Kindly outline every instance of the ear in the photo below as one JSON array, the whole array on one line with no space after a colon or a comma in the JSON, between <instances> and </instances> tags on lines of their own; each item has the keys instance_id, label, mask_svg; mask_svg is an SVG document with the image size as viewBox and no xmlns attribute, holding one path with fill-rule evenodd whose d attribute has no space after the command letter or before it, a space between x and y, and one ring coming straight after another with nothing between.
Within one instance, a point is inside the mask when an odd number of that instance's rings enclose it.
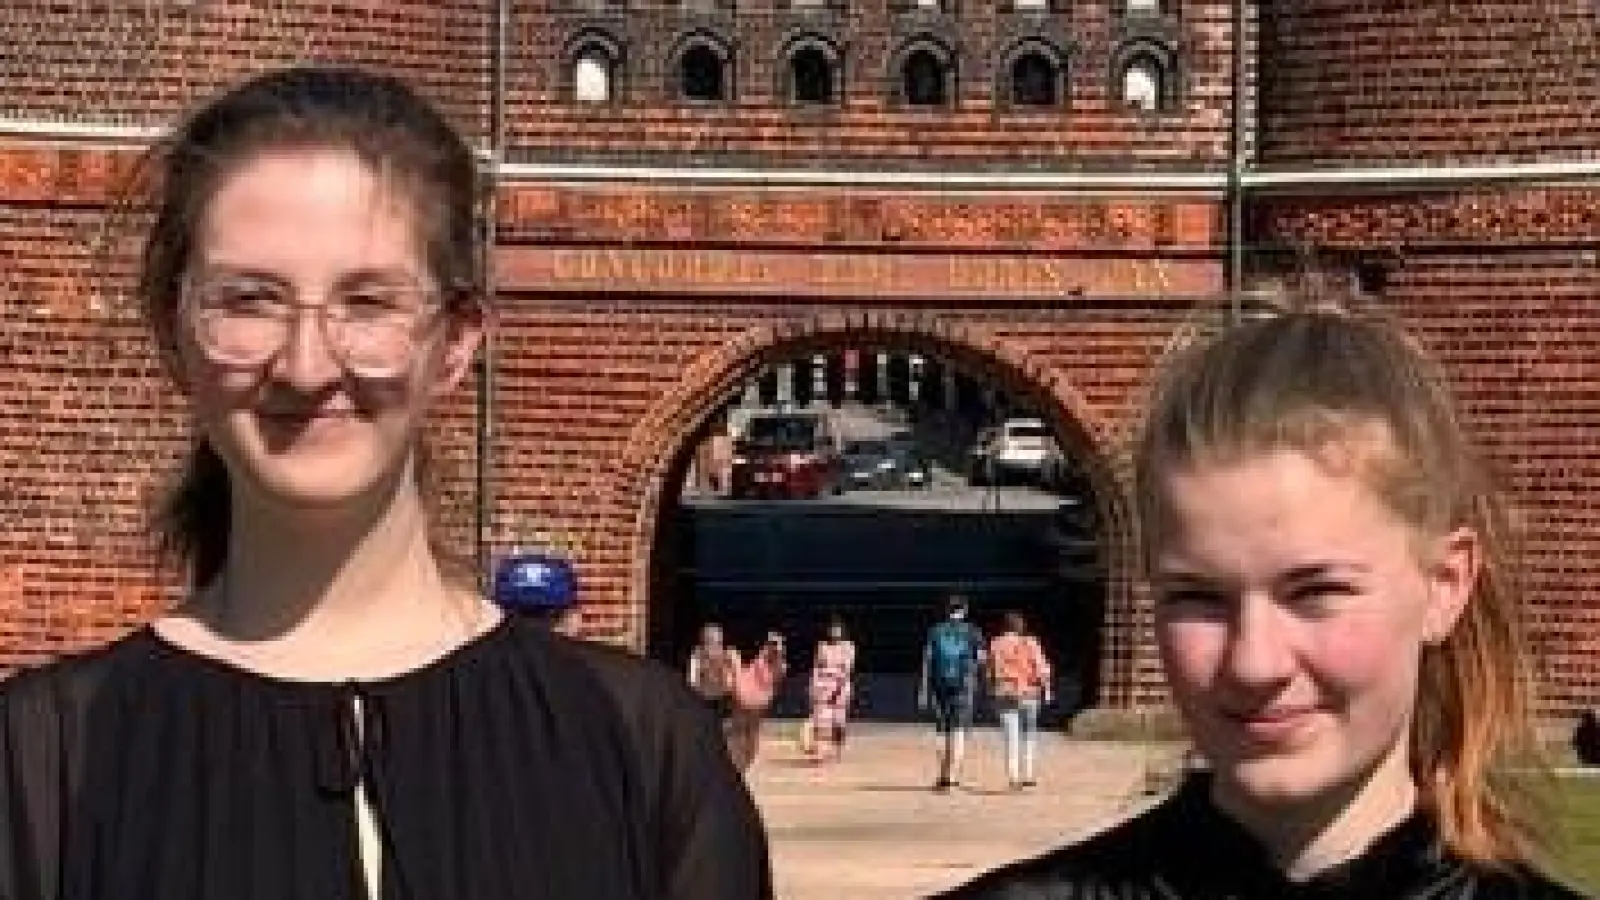
<instances>
[{"instance_id":1,"label":"ear","mask_svg":"<svg viewBox=\"0 0 1600 900\"><path fill-rule=\"evenodd\" d=\"M1428 558L1429 564L1424 573L1428 587L1428 606L1425 612L1422 633L1423 643L1431 645L1442 643L1453 630L1471 599L1482 570L1481 542L1476 531L1463 526L1435 542Z\"/></svg>"},{"instance_id":2,"label":"ear","mask_svg":"<svg viewBox=\"0 0 1600 900\"><path fill-rule=\"evenodd\" d=\"M477 353L494 325L493 313L481 302L476 302L451 316L446 332L441 368L433 390L435 397L453 392L465 378Z\"/></svg>"}]
</instances>

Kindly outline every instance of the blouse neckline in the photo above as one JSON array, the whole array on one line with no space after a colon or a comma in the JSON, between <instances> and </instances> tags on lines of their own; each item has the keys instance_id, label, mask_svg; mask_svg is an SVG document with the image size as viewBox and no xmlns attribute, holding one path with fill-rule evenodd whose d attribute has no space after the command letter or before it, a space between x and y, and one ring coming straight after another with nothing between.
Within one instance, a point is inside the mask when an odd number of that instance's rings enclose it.
<instances>
[{"instance_id":1,"label":"blouse neckline","mask_svg":"<svg viewBox=\"0 0 1600 900\"><path fill-rule=\"evenodd\" d=\"M433 657L405 670L376 678L314 679L275 674L254 669L226 659L181 645L160 635L151 624L145 626L136 634L158 658L186 665L240 682L282 691L311 693L347 689L353 686L368 690L394 688L465 667L500 643L513 629L515 617L499 611L497 620L487 628Z\"/></svg>"}]
</instances>

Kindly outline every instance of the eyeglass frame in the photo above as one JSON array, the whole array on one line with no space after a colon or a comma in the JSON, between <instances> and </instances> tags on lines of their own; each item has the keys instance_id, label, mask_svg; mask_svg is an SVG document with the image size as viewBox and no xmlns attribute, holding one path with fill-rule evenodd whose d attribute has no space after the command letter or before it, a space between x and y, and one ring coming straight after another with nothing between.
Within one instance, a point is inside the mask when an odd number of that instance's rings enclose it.
<instances>
[{"instance_id":1,"label":"eyeglass frame","mask_svg":"<svg viewBox=\"0 0 1600 900\"><path fill-rule=\"evenodd\" d=\"M301 317L306 314L313 315L328 353L339 367L354 377L375 379L394 378L404 374L414 363L419 344L418 337L435 324L439 316L451 308L454 301L471 293L463 288L445 288L433 283L423 284L387 285L415 292L423 302L414 313L415 321L406 324L408 346L403 360L391 367L380 368L353 366L348 359L349 350L333 337L329 327L329 310L338 307L324 298L324 302L311 304L298 302L297 291L286 287L279 279L248 274L230 277L248 279L280 289L289 297L282 316L268 316L284 328L282 336L273 348L258 360L249 361L226 358L217 354L216 349L204 336L204 322L196 298L201 289L208 286L210 280L201 280L190 274L180 282L179 315L205 358L215 365L240 369L261 369L281 356L292 337ZM321 293L336 294L336 290Z\"/></svg>"}]
</instances>

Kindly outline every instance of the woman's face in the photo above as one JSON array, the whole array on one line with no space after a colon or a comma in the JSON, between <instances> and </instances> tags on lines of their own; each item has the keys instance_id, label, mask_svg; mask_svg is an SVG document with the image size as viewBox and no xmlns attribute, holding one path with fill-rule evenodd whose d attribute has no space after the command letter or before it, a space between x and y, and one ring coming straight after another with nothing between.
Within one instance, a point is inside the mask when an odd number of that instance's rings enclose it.
<instances>
[{"instance_id":1,"label":"woman's face","mask_svg":"<svg viewBox=\"0 0 1600 900\"><path fill-rule=\"evenodd\" d=\"M836 642L844 639L844 627L838 623L834 623L829 625L826 631L827 640Z\"/></svg>"},{"instance_id":2,"label":"woman's face","mask_svg":"<svg viewBox=\"0 0 1600 900\"><path fill-rule=\"evenodd\" d=\"M1207 466L1172 474L1165 481L1172 520L1156 541L1153 578L1159 645L1171 687L1198 747L1216 768L1219 800L1271 807L1304 802L1389 779L1406 788L1408 741L1423 647L1446 636L1467 600L1478 569L1476 540L1465 531L1423 546L1417 532L1395 516L1355 475L1333 473L1304 454L1281 452L1227 465Z\"/></svg>"},{"instance_id":3,"label":"woman's face","mask_svg":"<svg viewBox=\"0 0 1600 900\"><path fill-rule=\"evenodd\" d=\"M423 251L411 202L351 154L333 151L305 151L257 157L224 179L197 226L196 249L187 274L182 329L183 379L202 429L227 463L237 487L274 506L335 508L395 485L407 467L419 428L432 399L458 384L480 339L479 324L452 321L440 311L440 297ZM231 307L290 309L280 346L240 326L238 316L226 321L241 340L278 348L256 365L219 358L215 336L202 341L200 319ZM415 328L390 328L385 340L329 321L319 308L331 303L357 316L374 307ZM374 376L370 356L399 362Z\"/></svg>"}]
</instances>

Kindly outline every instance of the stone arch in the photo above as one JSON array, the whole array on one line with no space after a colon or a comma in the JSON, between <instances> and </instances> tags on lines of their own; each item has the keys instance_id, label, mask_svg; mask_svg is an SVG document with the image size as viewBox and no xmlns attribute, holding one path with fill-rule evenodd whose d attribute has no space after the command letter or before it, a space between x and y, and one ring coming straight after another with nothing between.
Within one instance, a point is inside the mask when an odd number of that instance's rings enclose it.
<instances>
[{"instance_id":1,"label":"stone arch","mask_svg":"<svg viewBox=\"0 0 1600 900\"><path fill-rule=\"evenodd\" d=\"M1071 70L1067 52L1054 40L1041 36L1028 36L1015 41L998 57L994 72L994 91L995 105L1000 108L1025 111L1066 107L1070 105L1070 88ZM1053 99L1050 103L1036 104L1018 103L1018 67L1026 61L1041 61L1049 67L1049 75L1052 80Z\"/></svg>"},{"instance_id":2,"label":"stone arch","mask_svg":"<svg viewBox=\"0 0 1600 900\"><path fill-rule=\"evenodd\" d=\"M1101 627L1100 703L1110 707L1134 706L1145 661L1138 658L1145 627L1133 577L1137 552L1120 429L1095 412L1058 369L977 325L902 309L825 313L752 328L695 360L684 372L678 384L657 401L632 430L616 469L614 489L634 513L624 543L631 566L625 591L628 608L646 611L635 620L627 640L638 651L646 646L657 533L664 505L676 486L671 480L677 462L694 436L741 383L767 363L813 349L825 349L844 341L933 348L964 366L1038 402L1062 438L1085 462L1105 543L1103 557L1107 569L1106 608Z\"/></svg>"},{"instance_id":3,"label":"stone arch","mask_svg":"<svg viewBox=\"0 0 1600 900\"><path fill-rule=\"evenodd\" d=\"M894 100L901 107L952 108L959 104L961 71L959 51L950 43L932 34L920 33L900 44L890 59L888 77ZM921 103L908 89L911 69L920 65L932 65L938 81L938 103Z\"/></svg>"},{"instance_id":4,"label":"stone arch","mask_svg":"<svg viewBox=\"0 0 1600 900\"><path fill-rule=\"evenodd\" d=\"M620 98L627 62L624 44L605 28L590 26L579 30L568 39L561 57L562 67L559 80L565 97L576 102L616 103ZM583 69L586 59L602 64L607 96L602 100L584 96Z\"/></svg>"},{"instance_id":5,"label":"stone arch","mask_svg":"<svg viewBox=\"0 0 1600 900\"><path fill-rule=\"evenodd\" d=\"M679 36L668 56L669 64L667 79L670 95L675 102L708 105L731 104L735 99L737 71L735 44L716 30L708 28L697 28ZM689 89L688 81L691 69L698 70L704 69L708 77L715 72L715 96L696 96Z\"/></svg>"},{"instance_id":6,"label":"stone arch","mask_svg":"<svg viewBox=\"0 0 1600 900\"><path fill-rule=\"evenodd\" d=\"M1177 50L1166 41L1150 37L1136 37L1121 44L1112 55L1109 80L1110 94L1114 108L1127 109L1125 80L1134 72L1145 72L1153 82L1153 107L1135 111L1145 115L1157 115L1170 114L1181 109L1184 93L1182 61Z\"/></svg>"},{"instance_id":7,"label":"stone arch","mask_svg":"<svg viewBox=\"0 0 1600 900\"><path fill-rule=\"evenodd\" d=\"M779 47L777 57L779 61L777 93L790 105L839 106L843 104L845 83L845 55L838 40L813 31L801 31L787 37ZM798 67L807 62L820 63L825 67L827 97L823 99L806 98L801 89Z\"/></svg>"}]
</instances>

